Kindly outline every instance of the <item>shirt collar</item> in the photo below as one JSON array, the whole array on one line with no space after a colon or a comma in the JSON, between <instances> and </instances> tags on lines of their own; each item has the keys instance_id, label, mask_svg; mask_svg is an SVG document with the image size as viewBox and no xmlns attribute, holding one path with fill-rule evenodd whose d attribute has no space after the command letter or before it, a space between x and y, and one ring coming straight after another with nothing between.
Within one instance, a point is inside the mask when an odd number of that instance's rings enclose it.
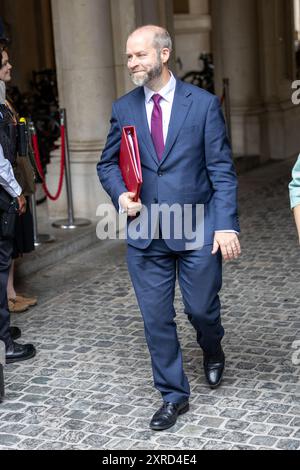
<instances>
[{"instance_id":1,"label":"shirt collar","mask_svg":"<svg viewBox=\"0 0 300 470\"><path fill-rule=\"evenodd\" d=\"M164 99L169 102L171 102L172 97L172 93L174 92L176 85L176 80L174 76L170 70L170 79L166 85L159 91L159 95ZM144 86L144 90L146 103L149 103L152 98L153 95L157 93L146 86Z\"/></svg>"}]
</instances>

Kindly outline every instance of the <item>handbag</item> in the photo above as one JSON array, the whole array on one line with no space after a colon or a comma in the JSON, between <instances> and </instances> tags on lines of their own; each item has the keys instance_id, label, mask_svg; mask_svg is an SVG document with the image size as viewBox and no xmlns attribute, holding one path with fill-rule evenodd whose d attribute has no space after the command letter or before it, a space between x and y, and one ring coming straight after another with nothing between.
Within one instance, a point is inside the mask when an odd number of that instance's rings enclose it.
<instances>
[{"instance_id":1,"label":"handbag","mask_svg":"<svg viewBox=\"0 0 300 470\"><path fill-rule=\"evenodd\" d=\"M16 161L14 167L14 175L17 181L21 187L25 196L28 196L35 193L35 178L34 171L31 165L30 161L28 157L23 157L17 156Z\"/></svg>"},{"instance_id":2,"label":"handbag","mask_svg":"<svg viewBox=\"0 0 300 470\"><path fill-rule=\"evenodd\" d=\"M19 214L18 212L19 206L18 208L18 203L16 198L12 198L4 189L0 193L0 238L5 239L13 239L15 236L15 231L16 221Z\"/></svg>"}]
</instances>

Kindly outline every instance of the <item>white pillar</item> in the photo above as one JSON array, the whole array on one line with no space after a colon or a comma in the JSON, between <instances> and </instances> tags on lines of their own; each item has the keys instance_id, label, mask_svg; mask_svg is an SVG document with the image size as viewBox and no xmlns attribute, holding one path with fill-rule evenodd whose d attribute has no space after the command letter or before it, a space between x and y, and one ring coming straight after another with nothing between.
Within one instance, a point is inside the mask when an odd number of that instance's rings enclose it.
<instances>
[{"instance_id":1,"label":"white pillar","mask_svg":"<svg viewBox=\"0 0 300 470\"><path fill-rule=\"evenodd\" d=\"M216 88L220 95L222 78L229 78L231 99L233 150L236 156L260 157L261 161L287 158L299 152L300 142L299 132L300 122L300 108L293 105L291 101L292 90L291 86L294 79L293 22L292 0L212 0L213 36Z\"/></svg>"},{"instance_id":2,"label":"white pillar","mask_svg":"<svg viewBox=\"0 0 300 470\"><path fill-rule=\"evenodd\" d=\"M209 0L189 0L189 13L193 15L201 15L208 14L209 12Z\"/></svg>"},{"instance_id":3,"label":"white pillar","mask_svg":"<svg viewBox=\"0 0 300 470\"><path fill-rule=\"evenodd\" d=\"M178 75L181 76L192 70L199 70L203 65L199 60L200 54L204 52L209 53L211 52L211 20L209 4L208 0L189 0L189 14L175 14L175 21L176 54L181 63L181 69L178 62L177 69Z\"/></svg>"},{"instance_id":4,"label":"white pillar","mask_svg":"<svg viewBox=\"0 0 300 470\"><path fill-rule=\"evenodd\" d=\"M223 78L229 78L230 84L233 151L236 156L260 156L260 122L261 104L258 45L258 21L257 2L253 0L212 0L212 21L216 92L221 95Z\"/></svg>"},{"instance_id":5,"label":"white pillar","mask_svg":"<svg viewBox=\"0 0 300 470\"><path fill-rule=\"evenodd\" d=\"M73 199L75 216L84 216L95 219L96 208L99 203L107 199L100 187L96 172L96 165L105 142L108 129L112 103L116 96L110 2L109 0L52 0L53 21L60 106L65 107L67 111L69 140L71 156L71 170L73 189ZM48 185L53 190L57 186L59 167L59 159L56 151L48 168ZM61 197L58 202L49 203L50 217L66 216L66 202L65 197Z\"/></svg>"},{"instance_id":6,"label":"white pillar","mask_svg":"<svg viewBox=\"0 0 300 470\"><path fill-rule=\"evenodd\" d=\"M299 153L300 143L299 129L300 125L300 107L293 104L291 100L292 91L291 86L296 77L295 70L294 33L293 0L265 0L258 4L259 9L260 39L261 88L265 107L262 121L263 149L264 153L274 159L281 159L290 157Z\"/></svg>"},{"instance_id":7,"label":"white pillar","mask_svg":"<svg viewBox=\"0 0 300 470\"><path fill-rule=\"evenodd\" d=\"M111 4L111 10L113 34L114 54L117 92L118 97L133 89L133 85L130 79L127 68L125 51L126 49L126 42L129 35L133 30L142 25L152 23L163 26L168 29L169 33L173 36L173 12L171 0L156 0L151 2L143 0L110 0ZM171 67L176 62L173 61L174 53L171 60Z\"/></svg>"},{"instance_id":8,"label":"white pillar","mask_svg":"<svg viewBox=\"0 0 300 470\"><path fill-rule=\"evenodd\" d=\"M111 4L112 27L113 31L114 55L116 82L116 89L118 97L133 89L133 85L128 73L126 54L126 42L129 35L137 26L137 17L135 0L110 0Z\"/></svg>"}]
</instances>

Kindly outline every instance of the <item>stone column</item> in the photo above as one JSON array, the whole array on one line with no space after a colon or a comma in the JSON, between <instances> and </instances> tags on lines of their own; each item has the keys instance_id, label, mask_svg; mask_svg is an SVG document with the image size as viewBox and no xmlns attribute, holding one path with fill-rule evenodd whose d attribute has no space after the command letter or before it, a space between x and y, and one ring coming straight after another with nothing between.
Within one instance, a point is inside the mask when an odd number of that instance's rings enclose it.
<instances>
[{"instance_id":1,"label":"stone column","mask_svg":"<svg viewBox=\"0 0 300 470\"><path fill-rule=\"evenodd\" d=\"M300 37L299 38L300 31L300 0L293 0L294 6L294 19L295 27L297 34L297 38L299 41Z\"/></svg>"},{"instance_id":2,"label":"stone column","mask_svg":"<svg viewBox=\"0 0 300 470\"><path fill-rule=\"evenodd\" d=\"M291 86L296 77L295 66L294 37L294 21L293 0L264 0L264 2L258 2L259 13L260 37L261 88L265 107L262 123L263 145L263 153L274 159L282 159L299 154L300 142L299 132L300 124L300 107L293 104L291 100L292 91Z\"/></svg>"},{"instance_id":3,"label":"stone column","mask_svg":"<svg viewBox=\"0 0 300 470\"><path fill-rule=\"evenodd\" d=\"M110 0L111 4L111 9L113 33L114 54L117 94L118 97L131 90L133 86L129 77L126 63L127 61L125 53L126 49L126 42L129 34L136 28L142 25L149 24L156 24L166 27L172 36L174 36L172 0L156 0L152 2L141 0ZM174 70L174 53L171 60L171 66Z\"/></svg>"},{"instance_id":4,"label":"stone column","mask_svg":"<svg viewBox=\"0 0 300 470\"><path fill-rule=\"evenodd\" d=\"M135 0L111 0L111 6L112 24L113 32L114 54L117 96L121 96L132 89L133 89L133 85L129 76L127 68L126 47L126 42L129 35L137 26L137 19L136 4Z\"/></svg>"},{"instance_id":5,"label":"stone column","mask_svg":"<svg viewBox=\"0 0 300 470\"><path fill-rule=\"evenodd\" d=\"M13 65L13 84L18 86L22 92L28 91L29 83L32 78L32 71L53 66L53 62L47 52L47 59L43 45L47 43L51 50L51 36L49 39L47 28L39 28L44 18L40 15L44 13L48 6L48 1L43 2L37 10L35 0L27 0L25 9L23 0L16 0L12 1L6 0L2 0L0 7L0 14L9 26L8 34L12 42L8 52Z\"/></svg>"},{"instance_id":6,"label":"stone column","mask_svg":"<svg viewBox=\"0 0 300 470\"><path fill-rule=\"evenodd\" d=\"M180 77L191 70L198 70L203 66L199 59L200 54L204 52L208 53L211 52L211 20L209 4L208 0L189 0L189 14L175 14L175 21L176 49L178 63L177 70Z\"/></svg>"},{"instance_id":7,"label":"stone column","mask_svg":"<svg viewBox=\"0 0 300 470\"><path fill-rule=\"evenodd\" d=\"M161 26L167 29L171 36L173 40L175 36L173 12L173 0L152 0L151 2L148 0L135 0L137 26L140 26L148 24L152 24ZM170 65L173 71L175 67L175 41L173 41L174 50L170 61Z\"/></svg>"},{"instance_id":8,"label":"stone column","mask_svg":"<svg viewBox=\"0 0 300 470\"><path fill-rule=\"evenodd\" d=\"M211 0L212 12L213 48L214 56L216 91L219 96L222 92L222 78L230 78L230 84L233 150L236 156L259 156L261 151L260 132L260 115L262 111L261 102L260 77L260 69L258 49L258 13L256 0Z\"/></svg>"},{"instance_id":9,"label":"stone column","mask_svg":"<svg viewBox=\"0 0 300 470\"><path fill-rule=\"evenodd\" d=\"M137 22L138 26L149 24L153 24L162 26L166 27L167 25L164 16L165 7L167 3L170 3L170 0L153 0L150 2L147 0L135 0L135 4L137 16Z\"/></svg>"},{"instance_id":10,"label":"stone column","mask_svg":"<svg viewBox=\"0 0 300 470\"><path fill-rule=\"evenodd\" d=\"M209 13L209 0L189 0L189 13L193 15L204 15Z\"/></svg>"},{"instance_id":11,"label":"stone column","mask_svg":"<svg viewBox=\"0 0 300 470\"><path fill-rule=\"evenodd\" d=\"M291 86L295 76L293 42L293 0L212 0L213 38L215 70L217 93L221 95L221 82L224 77L230 79L233 149L235 156L252 157L253 162L284 158L297 154L300 146L299 128L300 124L300 108L292 104L291 99L292 91Z\"/></svg>"},{"instance_id":12,"label":"stone column","mask_svg":"<svg viewBox=\"0 0 300 470\"><path fill-rule=\"evenodd\" d=\"M60 106L65 107L67 111L69 140L71 156L71 170L73 189L73 197L75 216L82 216L92 218L96 218L96 208L100 202L108 200L100 186L96 173L96 165L105 142L108 129L112 103L116 96L110 1L106 0L52 0L52 9ZM47 181L49 186L53 191L57 186L59 167L59 156L57 151L49 164ZM57 203L49 202L49 210L51 218L66 215L66 197L61 197Z\"/></svg>"}]
</instances>

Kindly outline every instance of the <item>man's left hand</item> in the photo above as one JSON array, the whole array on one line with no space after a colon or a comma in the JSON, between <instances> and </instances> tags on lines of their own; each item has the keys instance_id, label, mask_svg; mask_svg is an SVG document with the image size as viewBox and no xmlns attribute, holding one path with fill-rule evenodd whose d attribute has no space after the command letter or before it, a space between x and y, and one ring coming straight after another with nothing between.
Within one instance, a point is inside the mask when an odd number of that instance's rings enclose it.
<instances>
[{"instance_id":1,"label":"man's left hand","mask_svg":"<svg viewBox=\"0 0 300 470\"><path fill-rule=\"evenodd\" d=\"M220 248L224 260L229 261L238 258L241 254L241 250L239 240L236 233L226 232L215 232L212 255L215 255Z\"/></svg>"}]
</instances>

